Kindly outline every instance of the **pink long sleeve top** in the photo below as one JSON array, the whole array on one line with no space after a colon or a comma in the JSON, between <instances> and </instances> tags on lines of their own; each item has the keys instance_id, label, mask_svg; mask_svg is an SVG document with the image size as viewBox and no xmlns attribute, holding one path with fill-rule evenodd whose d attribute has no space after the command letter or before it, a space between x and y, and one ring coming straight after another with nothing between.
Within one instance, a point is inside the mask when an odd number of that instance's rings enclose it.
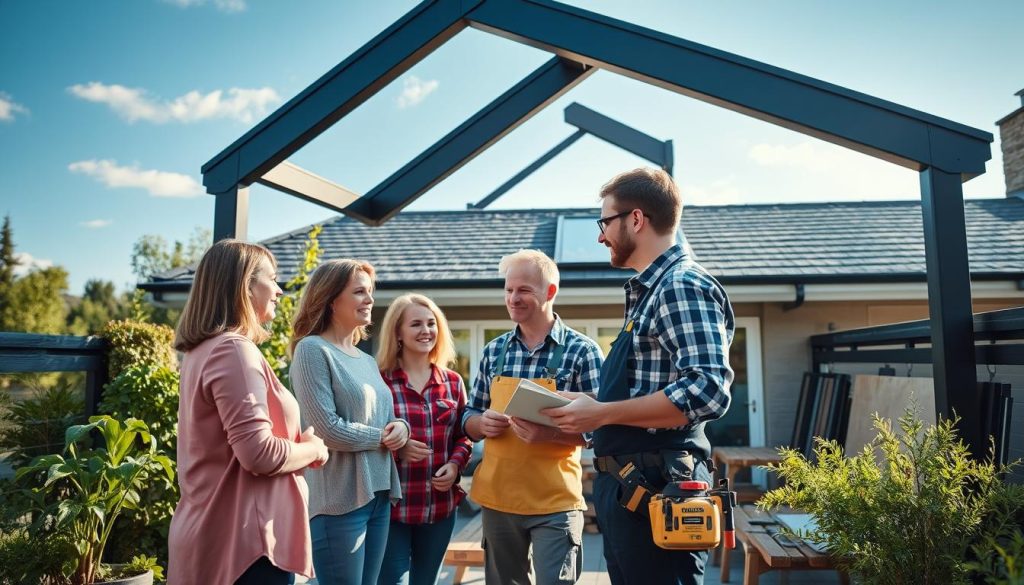
<instances>
[{"instance_id":1,"label":"pink long sleeve top","mask_svg":"<svg viewBox=\"0 0 1024 585\"><path fill-rule=\"evenodd\" d=\"M298 403L282 385L254 343L241 335L228 333L212 337L185 354L181 370L178 439L178 480L182 495L170 524L168 585L231 584L251 565L264 555L279 569L312 577L313 571L307 507L308 491L302 472L280 473L301 433Z\"/></svg>"}]
</instances>

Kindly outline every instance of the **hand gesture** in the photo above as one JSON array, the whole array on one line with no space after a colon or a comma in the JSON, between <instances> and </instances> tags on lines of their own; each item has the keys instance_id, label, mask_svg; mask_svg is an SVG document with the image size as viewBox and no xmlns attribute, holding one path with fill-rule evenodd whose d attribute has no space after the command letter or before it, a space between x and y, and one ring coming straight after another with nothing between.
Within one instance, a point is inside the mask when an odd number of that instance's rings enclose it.
<instances>
[{"instance_id":1,"label":"hand gesture","mask_svg":"<svg viewBox=\"0 0 1024 585\"><path fill-rule=\"evenodd\" d=\"M570 404L560 407L543 409L539 412L552 418L562 432L577 434L593 431L603 425L604 408L608 405L597 401L587 394L572 392L559 392L559 396L573 400Z\"/></svg>"},{"instance_id":2,"label":"hand gesture","mask_svg":"<svg viewBox=\"0 0 1024 585\"><path fill-rule=\"evenodd\" d=\"M300 436L299 443L309 443L313 445L317 448L317 456L315 460L309 464L309 467L315 469L320 467L329 460L329 451L321 438L316 435L312 426L309 426Z\"/></svg>"},{"instance_id":3,"label":"hand gesture","mask_svg":"<svg viewBox=\"0 0 1024 585\"><path fill-rule=\"evenodd\" d=\"M430 481L434 490L444 492L450 490L458 478L458 467L455 463L449 462L439 468Z\"/></svg>"},{"instance_id":4,"label":"hand gesture","mask_svg":"<svg viewBox=\"0 0 1024 585\"><path fill-rule=\"evenodd\" d=\"M409 439L409 431L408 427L404 422L398 421L387 423L383 429L381 444L391 451L395 451L403 447Z\"/></svg>"},{"instance_id":5,"label":"hand gesture","mask_svg":"<svg viewBox=\"0 0 1024 585\"><path fill-rule=\"evenodd\" d=\"M523 441L530 444L534 443L549 442L553 440L557 432L555 429L516 417L511 417L511 427L514 433Z\"/></svg>"},{"instance_id":6,"label":"hand gesture","mask_svg":"<svg viewBox=\"0 0 1024 585\"><path fill-rule=\"evenodd\" d=\"M410 438L407 443L398 452L399 458L406 461L415 462L421 461L432 453L432 450L424 443Z\"/></svg>"},{"instance_id":7,"label":"hand gesture","mask_svg":"<svg viewBox=\"0 0 1024 585\"><path fill-rule=\"evenodd\" d=\"M481 431L485 437L497 437L504 433L511 425L509 417L492 409L488 409L481 415L480 426Z\"/></svg>"}]
</instances>

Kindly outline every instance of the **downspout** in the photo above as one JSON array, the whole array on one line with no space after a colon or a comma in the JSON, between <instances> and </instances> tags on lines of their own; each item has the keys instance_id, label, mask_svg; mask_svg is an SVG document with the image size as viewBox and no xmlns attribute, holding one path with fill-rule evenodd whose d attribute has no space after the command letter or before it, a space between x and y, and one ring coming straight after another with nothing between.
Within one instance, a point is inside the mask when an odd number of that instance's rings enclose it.
<instances>
[{"instance_id":1,"label":"downspout","mask_svg":"<svg viewBox=\"0 0 1024 585\"><path fill-rule=\"evenodd\" d=\"M792 302L786 303L782 306L784 311L790 311L798 308L804 304L805 300L805 285L802 283L795 283L795 300Z\"/></svg>"}]
</instances>

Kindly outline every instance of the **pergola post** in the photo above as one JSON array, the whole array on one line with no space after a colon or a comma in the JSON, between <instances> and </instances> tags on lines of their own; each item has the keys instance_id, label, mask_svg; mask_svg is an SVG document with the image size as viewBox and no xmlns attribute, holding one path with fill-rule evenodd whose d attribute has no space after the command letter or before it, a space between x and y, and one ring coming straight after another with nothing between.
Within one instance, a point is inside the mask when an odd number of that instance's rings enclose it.
<instances>
[{"instance_id":1,"label":"pergola post","mask_svg":"<svg viewBox=\"0 0 1024 585\"><path fill-rule=\"evenodd\" d=\"M930 166L920 173L929 309L932 338L932 348L936 414L941 418L961 417L960 434L975 458L983 458L987 442L981 435L982 425L978 394L970 278L961 177L959 173L948 173Z\"/></svg>"},{"instance_id":2,"label":"pergola post","mask_svg":"<svg viewBox=\"0 0 1024 585\"><path fill-rule=\"evenodd\" d=\"M215 242L226 238L246 239L248 218L249 200L249 190L247 186L237 185L230 190L214 194L215 198L215 212L213 232L213 238Z\"/></svg>"}]
</instances>

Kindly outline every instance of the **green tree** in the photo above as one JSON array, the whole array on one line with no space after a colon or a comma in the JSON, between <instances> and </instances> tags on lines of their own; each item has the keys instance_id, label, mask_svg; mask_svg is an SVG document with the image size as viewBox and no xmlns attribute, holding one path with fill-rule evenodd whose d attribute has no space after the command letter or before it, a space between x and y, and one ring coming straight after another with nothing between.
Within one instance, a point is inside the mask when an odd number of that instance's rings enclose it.
<instances>
[{"instance_id":1,"label":"green tree","mask_svg":"<svg viewBox=\"0 0 1024 585\"><path fill-rule=\"evenodd\" d=\"M187 266L198 261L212 242L212 232L208 229L197 226L187 242L176 241L172 244L168 244L167 240L160 235L148 234L141 236L134 245L131 259L132 269L140 281L147 280L155 274L177 268Z\"/></svg>"},{"instance_id":2,"label":"green tree","mask_svg":"<svg viewBox=\"0 0 1024 585\"><path fill-rule=\"evenodd\" d=\"M14 254L14 246L10 216L5 216L0 239L0 331L9 330L6 323L13 318L10 314L10 304L13 292L12 290L15 278L14 271L20 263Z\"/></svg>"},{"instance_id":3,"label":"green tree","mask_svg":"<svg viewBox=\"0 0 1024 585\"><path fill-rule=\"evenodd\" d=\"M67 308L65 297L68 287L68 275L65 268L55 266L32 271L14 281L8 301L8 314L4 316L4 321L0 326L0 330L9 331L52 334L66 333L66 320Z\"/></svg>"},{"instance_id":4,"label":"green tree","mask_svg":"<svg viewBox=\"0 0 1024 585\"><path fill-rule=\"evenodd\" d=\"M78 335L94 335L100 333L109 321L128 318L131 314L132 308L132 298L130 294L125 293L118 295L112 282L93 279L86 282L82 298L71 308L67 319L69 332Z\"/></svg>"}]
</instances>

